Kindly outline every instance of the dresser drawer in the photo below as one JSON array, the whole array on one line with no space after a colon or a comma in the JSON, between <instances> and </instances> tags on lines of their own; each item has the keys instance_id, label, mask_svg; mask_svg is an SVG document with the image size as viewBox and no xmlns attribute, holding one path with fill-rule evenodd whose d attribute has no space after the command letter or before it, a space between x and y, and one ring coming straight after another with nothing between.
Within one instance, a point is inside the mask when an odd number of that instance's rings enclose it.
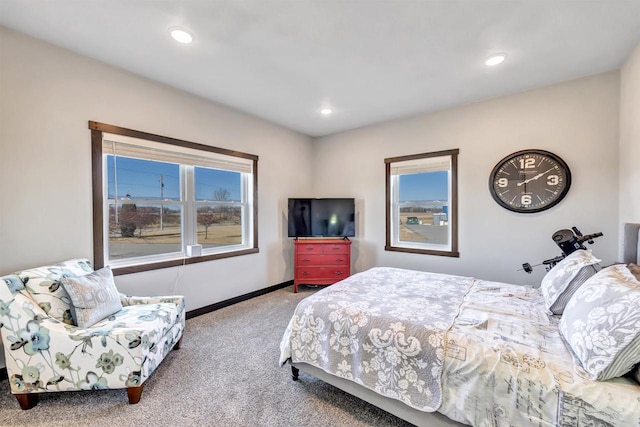
<instances>
[{"instance_id":1,"label":"dresser drawer","mask_svg":"<svg viewBox=\"0 0 640 427\"><path fill-rule=\"evenodd\" d=\"M350 270L346 267L341 267L296 267L295 280L299 281L303 283L307 280L332 280L337 281L349 276Z\"/></svg>"},{"instance_id":2,"label":"dresser drawer","mask_svg":"<svg viewBox=\"0 0 640 427\"><path fill-rule=\"evenodd\" d=\"M296 247L296 253L301 254L322 254L323 246L325 245L319 244L297 244Z\"/></svg>"},{"instance_id":3,"label":"dresser drawer","mask_svg":"<svg viewBox=\"0 0 640 427\"><path fill-rule=\"evenodd\" d=\"M346 265L349 263L349 259L348 254L337 253L335 254L324 254L320 255L312 254L298 254L296 266L319 266L342 265Z\"/></svg>"},{"instance_id":4,"label":"dresser drawer","mask_svg":"<svg viewBox=\"0 0 640 427\"><path fill-rule=\"evenodd\" d=\"M349 253L349 246L344 244L324 244L323 247L323 253L326 254L345 254Z\"/></svg>"}]
</instances>

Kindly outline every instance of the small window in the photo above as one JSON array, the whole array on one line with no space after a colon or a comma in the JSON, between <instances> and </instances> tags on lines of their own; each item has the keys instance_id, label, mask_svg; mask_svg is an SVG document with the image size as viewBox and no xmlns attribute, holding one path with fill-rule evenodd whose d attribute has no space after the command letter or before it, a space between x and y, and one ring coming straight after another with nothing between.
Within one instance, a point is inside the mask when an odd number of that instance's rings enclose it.
<instances>
[{"instance_id":1,"label":"small window","mask_svg":"<svg viewBox=\"0 0 640 427\"><path fill-rule=\"evenodd\" d=\"M386 173L386 250L459 257L457 239L457 157L459 149L385 159Z\"/></svg>"},{"instance_id":2,"label":"small window","mask_svg":"<svg viewBox=\"0 0 640 427\"><path fill-rule=\"evenodd\" d=\"M257 156L111 126L90 121L92 131L94 182L94 262L98 268L110 264L117 274L153 269L257 252ZM197 255L198 245L201 245L201 255Z\"/></svg>"}]
</instances>

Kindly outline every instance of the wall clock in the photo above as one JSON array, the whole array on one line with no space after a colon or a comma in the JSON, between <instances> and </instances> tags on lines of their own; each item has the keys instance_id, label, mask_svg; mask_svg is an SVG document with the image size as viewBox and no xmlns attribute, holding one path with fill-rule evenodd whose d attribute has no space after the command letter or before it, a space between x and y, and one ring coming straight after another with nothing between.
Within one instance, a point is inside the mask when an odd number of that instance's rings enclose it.
<instances>
[{"instance_id":1,"label":"wall clock","mask_svg":"<svg viewBox=\"0 0 640 427\"><path fill-rule=\"evenodd\" d=\"M571 184L571 175L569 167L559 156L547 151L532 149L527 149L510 154L497 163L490 174L489 187L492 196L497 203L508 210L521 213L534 213L548 209L556 205L566 196Z\"/></svg>"}]
</instances>

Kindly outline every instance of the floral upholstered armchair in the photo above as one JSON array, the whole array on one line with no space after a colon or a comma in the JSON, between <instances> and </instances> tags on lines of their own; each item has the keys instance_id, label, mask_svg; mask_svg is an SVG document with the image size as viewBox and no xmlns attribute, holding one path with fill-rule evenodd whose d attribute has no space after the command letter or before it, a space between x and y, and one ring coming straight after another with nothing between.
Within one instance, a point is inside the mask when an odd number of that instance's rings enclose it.
<instances>
[{"instance_id":1,"label":"floral upholstered armchair","mask_svg":"<svg viewBox=\"0 0 640 427\"><path fill-rule=\"evenodd\" d=\"M130 297L116 291L111 271L108 267L94 272L88 259L74 259L55 265L26 270L2 277L0 281L0 329L11 390L24 410L36 405L38 393L77 390L127 388L129 403L138 403L145 382L172 348L179 348L185 324L184 296L148 297Z\"/></svg>"}]
</instances>

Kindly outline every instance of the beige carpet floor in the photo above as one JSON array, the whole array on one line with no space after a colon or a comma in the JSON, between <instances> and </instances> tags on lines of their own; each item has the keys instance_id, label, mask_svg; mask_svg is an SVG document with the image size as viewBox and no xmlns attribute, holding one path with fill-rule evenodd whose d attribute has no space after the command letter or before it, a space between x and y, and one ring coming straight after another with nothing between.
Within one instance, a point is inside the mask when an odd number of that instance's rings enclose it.
<instances>
[{"instance_id":1,"label":"beige carpet floor","mask_svg":"<svg viewBox=\"0 0 640 427\"><path fill-rule=\"evenodd\" d=\"M323 426L390 426L409 427L407 423L367 403L312 377L302 373L298 382L291 381L290 366L278 367L280 340L297 303L304 297L316 291L316 287L302 287L297 295L293 293L292 286L200 316L188 320L181 349L171 352L147 382L139 404L129 406L125 390L52 393L42 394L37 407L22 412L15 398L9 392L8 380L0 381L0 426L219 426L224 427L247 426Z\"/></svg>"}]
</instances>

